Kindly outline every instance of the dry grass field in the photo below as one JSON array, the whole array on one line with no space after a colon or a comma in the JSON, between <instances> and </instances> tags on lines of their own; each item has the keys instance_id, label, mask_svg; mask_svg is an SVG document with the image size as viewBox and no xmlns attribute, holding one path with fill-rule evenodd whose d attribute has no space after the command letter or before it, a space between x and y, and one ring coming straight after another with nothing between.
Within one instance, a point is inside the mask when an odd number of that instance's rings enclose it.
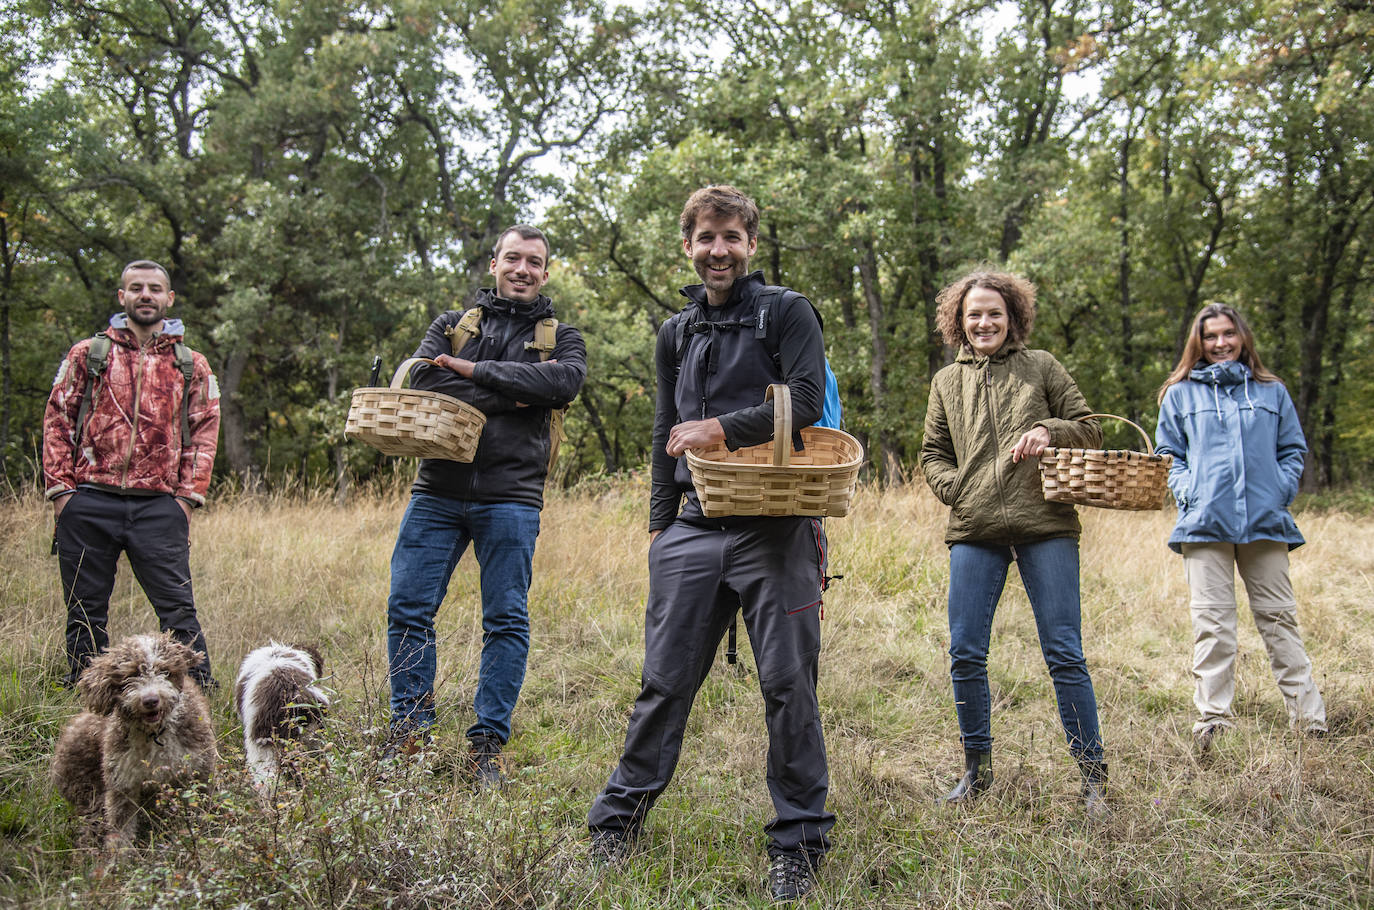
<instances>
[{"instance_id":1,"label":"dry grass field","mask_svg":"<svg viewBox=\"0 0 1374 910\"><path fill-rule=\"evenodd\" d=\"M720 660L699 695L676 778L650 819L640 851L623 868L599 874L585 863L585 812L618 755L638 681L645 575L645 484L627 479L555 496L545 509L531 600L533 652L507 755L513 782L500 794L473 794L460 774L480 643L475 563L465 556L440 615L440 726L435 750L405 772L379 777L375 751L385 725L385 607L390 552L405 492L360 495L344 507L322 497L220 499L194 517L192 557L197 597L222 689L212 697L222 756L216 790L187 800L146 846L112 861L90 846L46 779L47 760L60 727L77 709L76 696L60 688L62 613L48 506L31 496L0 509L0 797L0 905L147 907L763 907L764 824L772 813L763 782L763 707L743 640L740 675ZM844 575L826 598L820 694L830 761L836 844L811 907L1092 907L1374 907L1374 518L1310 509L1298 516L1309 542L1293 559L1301 623L1330 712L1331 736L1317 740L1294 737L1252 622L1242 620L1236 731L1203 760L1191 749L1190 629L1180 562L1164 545L1173 514L1083 511L1084 634L1111 765L1114 817L1100 825L1085 822L1026 599L1013 572L995 624L991 665L996 784L974 807L951 811L932 802L956 778L961 759L947 667L945 514L921 484L892 491L862 490L850 518L829 521L833 570ZM325 749L302 786L284 786L262 804L249 787L229 691L241 656L270 637L321 643L336 700ZM155 618L125 566L116 585L110 632L115 636L154 628Z\"/></svg>"}]
</instances>

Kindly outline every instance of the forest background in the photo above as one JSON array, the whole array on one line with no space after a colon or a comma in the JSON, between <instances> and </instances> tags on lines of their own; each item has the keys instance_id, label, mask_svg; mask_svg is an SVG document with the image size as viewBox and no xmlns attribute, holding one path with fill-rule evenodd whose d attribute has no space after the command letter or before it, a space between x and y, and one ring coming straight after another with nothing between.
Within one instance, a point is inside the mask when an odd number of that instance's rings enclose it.
<instances>
[{"instance_id":1,"label":"forest background","mask_svg":"<svg viewBox=\"0 0 1374 910\"><path fill-rule=\"evenodd\" d=\"M1094 408L1153 423L1156 392L1202 302L1223 299L1252 319L1266 363L1288 383L1310 444L1306 490L1367 478L1374 439L1374 264L1369 257L1374 209L1374 9L1369 2L1065 0L712 0L647 0L631 8L587 0L342 0L294 4L235 0L0 0L0 468L12 490L35 485L42 409L62 352L106 323L122 263L146 256L168 265L189 344L207 354L224 391L220 478L250 489L303 481L347 495L352 484L410 470L342 437L350 388L364 384L374 354L393 370L436 314L463 305L483 282L494 238L507 223L536 219L553 238L552 295L560 316L588 337L590 377L569 422L559 481L624 472L643 464L651 432L654 330L680 306L676 288L694 280L679 246L676 216L691 189L731 181L759 199L763 213L757 262L770 280L803 290L821 309L851 431L867 444L874 479L899 482L914 465L929 379L950 355L934 331L934 295L943 284L980 261L1026 273L1041 289L1034 345L1052 350L1074 374Z\"/></svg>"}]
</instances>

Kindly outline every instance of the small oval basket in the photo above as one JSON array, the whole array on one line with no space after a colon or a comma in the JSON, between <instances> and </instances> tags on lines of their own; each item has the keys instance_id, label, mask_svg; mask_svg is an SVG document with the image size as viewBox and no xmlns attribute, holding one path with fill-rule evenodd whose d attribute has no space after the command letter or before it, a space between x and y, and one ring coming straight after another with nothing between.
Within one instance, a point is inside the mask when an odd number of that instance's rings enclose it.
<instances>
[{"instance_id":1,"label":"small oval basket","mask_svg":"<svg viewBox=\"0 0 1374 910\"><path fill-rule=\"evenodd\" d=\"M1045 500L1121 510L1157 510L1163 507L1172 456L1155 454L1151 441L1142 428L1125 418L1108 414L1092 414L1078 419L1109 418L1127 423L1142 436L1147 452L1047 447L1040 457L1043 493Z\"/></svg>"},{"instance_id":2,"label":"small oval basket","mask_svg":"<svg viewBox=\"0 0 1374 910\"><path fill-rule=\"evenodd\" d=\"M389 387L361 387L353 391L345 429L346 436L364 443L388 455L443 459L464 462L473 462L486 416L474 406L451 396L431 391L402 388L412 366L421 362L436 365L435 361L425 358L409 358L399 365Z\"/></svg>"},{"instance_id":3,"label":"small oval basket","mask_svg":"<svg viewBox=\"0 0 1374 910\"><path fill-rule=\"evenodd\" d=\"M800 430L804 450L792 452L792 417L789 387L784 384L769 385L764 401L775 400L774 441L731 451L721 442L685 453L693 482L705 517L748 516L813 516L844 517L848 512L856 489L859 470L864 458L863 447L855 438L840 430L813 426Z\"/></svg>"}]
</instances>

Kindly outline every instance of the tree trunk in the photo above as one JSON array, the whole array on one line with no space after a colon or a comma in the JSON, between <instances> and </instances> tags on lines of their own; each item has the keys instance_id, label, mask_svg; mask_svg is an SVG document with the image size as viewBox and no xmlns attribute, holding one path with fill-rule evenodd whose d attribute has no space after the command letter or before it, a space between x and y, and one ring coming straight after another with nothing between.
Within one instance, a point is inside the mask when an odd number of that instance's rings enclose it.
<instances>
[{"instance_id":1,"label":"tree trunk","mask_svg":"<svg viewBox=\"0 0 1374 910\"><path fill-rule=\"evenodd\" d=\"M870 237L863 241L859 269L861 284L868 312L872 352L869 383L879 450L880 478L884 484L900 484L903 479L898 448L887 425L886 400L886 374L887 351L885 306L880 293L876 254Z\"/></svg>"},{"instance_id":2,"label":"tree trunk","mask_svg":"<svg viewBox=\"0 0 1374 910\"><path fill-rule=\"evenodd\" d=\"M222 450L231 471L247 489L256 489L259 481L258 472L246 438L246 416L240 400L239 392L249 357L246 350L240 349L230 353L218 377L221 388L221 428Z\"/></svg>"}]
</instances>

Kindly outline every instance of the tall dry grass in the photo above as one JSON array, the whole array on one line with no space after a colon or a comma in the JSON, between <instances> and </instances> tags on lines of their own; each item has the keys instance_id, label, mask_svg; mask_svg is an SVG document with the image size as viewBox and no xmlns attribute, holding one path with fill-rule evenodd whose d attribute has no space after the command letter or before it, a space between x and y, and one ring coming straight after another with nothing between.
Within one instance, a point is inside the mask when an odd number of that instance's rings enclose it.
<instances>
[{"instance_id":1,"label":"tall dry grass","mask_svg":"<svg viewBox=\"0 0 1374 910\"><path fill-rule=\"evenodd\" d=\"M247 782L227 685L213 698L222 754L219 789L180 813L149 848L113 866L80 842L78 827L44 779L52 740L77 703L60 687L62 617L48 507L34 498L17 501L0 516L0 544L7 556L0 594L0 899L37 905L180 906L762 906L763 826L772 813L763 780L764 712L744 640L739 673L720 661L698 695L677 777L651 816L642 851L622 870L596 875L583 860L585 811L618 756L642 658L646 486L627 479L554 496L544 512L531 599L533 651L508 753L514 780L500 797L473 796L460 774L481 637L476 564L465 556L438 619L441 723L434 752L400 774L380 775L373 748L385 725L385 606L390 549L405 501L404 491L360 495L344 507L313 496L219 500L193 518L193 578L218 678L230 684L241 656L270 637L322 643L337 696L326 755L311 780L260 807ZM820 692L838 825L816 905L842 907L1374 907L1374 519L1335 512L1299 516L1310 544L1293 555L1305 637L1330 710L1332 736L1320 741L1294 737L1252 623L1242 621L1236 731L1204 762L1191 749L1190 630L1179 558L1164 547L1172 514L1083 511L1084 636L1108 749L1115 816L1104 826L1085 823L1025 593L1013 571L994 626L991 668L997 784L971 809L952 811L932 804L958 773L960 753L948 677L944 511L919 484L896 490L861 489L851 517L827 522L836 584L826 598ZM110 627L114 636L152 628L154 615L125 568L117 582Z\"/></svg>"}]
</instances>

